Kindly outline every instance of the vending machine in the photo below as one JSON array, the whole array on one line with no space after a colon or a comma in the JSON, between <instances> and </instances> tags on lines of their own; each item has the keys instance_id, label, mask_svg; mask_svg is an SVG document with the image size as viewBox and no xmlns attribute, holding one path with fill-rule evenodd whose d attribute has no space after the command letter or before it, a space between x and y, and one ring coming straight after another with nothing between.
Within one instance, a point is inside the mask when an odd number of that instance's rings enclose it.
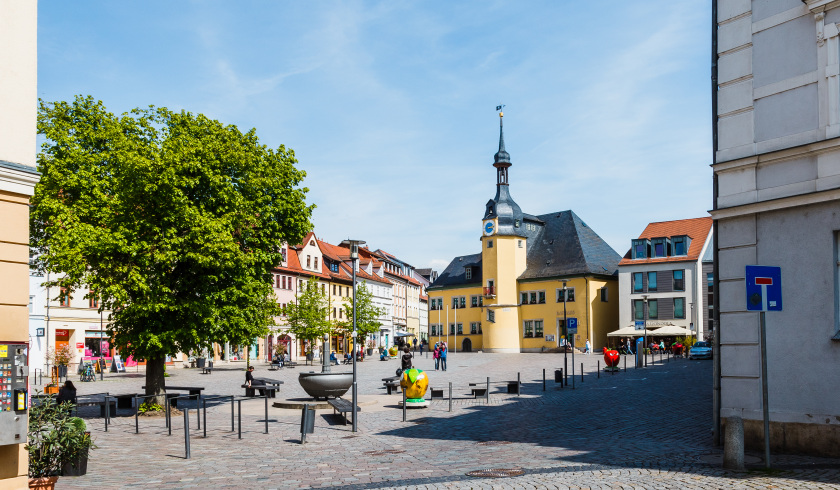
<instances>
[{"instance_id":1,"label":"vending machine","mask_svg":"<svg viewBox=\"0 0 840 490\"><path fill-rule=\"evenodd\" d=\"M28 378L29 374L27 344L6 344L0 343L0 445L20 444L27 442L28 420L27 416L29 399L28 392Z\"/></svg>"}]
</instances>

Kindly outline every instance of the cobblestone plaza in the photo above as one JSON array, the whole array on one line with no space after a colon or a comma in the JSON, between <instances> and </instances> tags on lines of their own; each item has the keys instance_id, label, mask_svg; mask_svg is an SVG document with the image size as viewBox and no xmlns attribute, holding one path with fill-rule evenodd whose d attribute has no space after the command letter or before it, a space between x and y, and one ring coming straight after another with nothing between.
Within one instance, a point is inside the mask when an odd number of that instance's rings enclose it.
<instances>
[{"instance_id":1,"label":"cobblestone plaza","mask_svg":"<svg viewBox=\"0 0 840 490\"><path fill-rule=\"evenodd\" d=\"M710 433L712 362L659 358L648 367L597 376L598 355L576 355L575 389L554 382L554 369L564 366L563 354L515 354L453 353L446 372L434 372L432 358L418 357L414 365L429 372L432 387L453 385L452 412L447 399L433 401L429 409L409 410L403 423L398 394L386 395L380 378L392 376L399 363L373 360L358 364L360 399L363 403L356 434L329 410L318 410L314 432L300 445L300 410L269 408L269 433L265 435L264 400L256 399L242 401L242 438L232 431L229 402L208 408L206 440L191 409L191 459L185 459L183 417L174 417L171 437L162 418L140 418L140 434L135 434L133 410L121 409L106 432L95 408L83 408L99 449L93 451L86 476L60 478L58 488L108 487L203 488L514 488L840 488L840 460L774 454L772 471L764 472L758 455L747 454L748 470L742 473L723 470ZM171 369L167 384L205 387L205 394L243 394L244 364L222 366L208 376L195 369ZM144 381L143 372L106 375L104 381L76 383L80 393L138 393ZM305 396L296 379L298 373L320 368L304 366L272 372L258 364L255 375L284 380L277 400ZM466 473L488 468L518 468L525 471L521 476L498 478L473 478ZM471 397L468 383L486 382L488 376L492 384L489 402ZM507 393L503 381L515 380L518 372L524 384L520 396ZM351 366L334 366L332 370L350 370ZM543 368L547 378L543 392Z\"/></svg>"}]
</instances>

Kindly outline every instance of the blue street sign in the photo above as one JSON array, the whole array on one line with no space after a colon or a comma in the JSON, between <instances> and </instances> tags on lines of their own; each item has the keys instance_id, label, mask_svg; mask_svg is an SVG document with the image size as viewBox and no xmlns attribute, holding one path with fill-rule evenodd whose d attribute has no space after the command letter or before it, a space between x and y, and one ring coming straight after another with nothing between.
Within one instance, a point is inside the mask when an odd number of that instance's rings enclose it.
<instances>
[{"instance_id":1,"label":"blue street sign","mask_svg":"<svg viewBox=\"0 0 840 490\"><path fill-rule=\"evenodd\" d=\"M748 311L782 311L782 300L781 267L767 266L748 265L745 272L747 308Z\"/></svg>"},{"instance_id":2,"label":"blue street sign","mask_svg":"<svg viewBox=\"0 0 840 490\"><path fill-rule=\"evenodd\" d=\"M568 318L567 321L567 332L570 334L577 334L577 330L578 324L577 318Z\"/></svg>"},{"instance_id":3,"label":"blue street sign","mask_svg":"<svg viewBox=\"0 0 840 490\"><path fill-rule=\"evenodd\" d=\"M645 322L643 321L635 321L635 330L643 330L645 329L645 325L644 327Z\"/></svg>"}]
</instances>

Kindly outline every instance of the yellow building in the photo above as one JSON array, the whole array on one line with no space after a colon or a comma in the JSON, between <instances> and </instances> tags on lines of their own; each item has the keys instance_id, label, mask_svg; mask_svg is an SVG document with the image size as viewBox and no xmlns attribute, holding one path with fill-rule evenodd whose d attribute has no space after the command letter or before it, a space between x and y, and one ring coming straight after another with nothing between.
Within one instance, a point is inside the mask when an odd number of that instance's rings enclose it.
<instances>
[{"instance_id":1,"label":"yellow building","mask_svg":"<svg viewBox=\"0 0 840 490\"><path fill-rule=\"evenodd\" d=\"M452 351L519 352L536 352L559 347L568 337L566 319L577 319L577 332L573 340L575 347L583 349L588 339L596 350L607 344L607 333L618 327L618 264L621 257L573 212L569 210L536 216L523 213L510 195L508 173L511 163L505 148L500 118L500 142L493 166L497 169L497 189L495 197L487 202L482 223L481 253L456 257L429 288L429 342L446 341Z\"/></svg>"}]
</instances>

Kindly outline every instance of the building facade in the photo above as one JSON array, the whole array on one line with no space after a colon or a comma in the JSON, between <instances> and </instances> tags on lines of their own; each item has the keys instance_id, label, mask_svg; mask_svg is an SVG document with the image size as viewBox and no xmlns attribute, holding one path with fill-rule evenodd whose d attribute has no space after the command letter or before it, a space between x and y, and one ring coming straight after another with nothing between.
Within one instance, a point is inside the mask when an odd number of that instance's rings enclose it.
<instances>
[{"instance_id":1,"label":"building facade","mask_svg":"<svg viewBox=\"0 0 840 490\"><path fill-rule=\"evenodd\" d=\"M29 284L28 262L29 258L29 201L39 177L36 169L37 61L37 1L0 0L0 99L0 224L0 324L0 351L5 362L9 354L18 358L16 348L10 349L7 344L29 344L28 324ZM25 448L26 436L25 429L26 413L11 405L11 388L3 390L2 417L22 417L24 422L17 425L4 419L3 425L5 432L0 443L0 489L19 489L28 487L28 460ZM18 430L22 426L23 436L16 441L7 429L14 426Z\"/></svg>"},{"instance_id":2,"label":"building facade","mask_svg":"<svg viewBox=\"0 0 840 490\"><path fill-rule=\"evenodd\" d=\"M505 149L500 118L500 143L493 162L497 175L496 196L486 203L482 227L480 253L456 257L429 287L430 342L446 341L453 352L477 350L514 353L540 351L557 347L567 338L581 349L588 339L593 346L606 345L607 333L618 326L618 285L617 270L620 256L571 210L535 216L523 213L511 196L508 178L510 156ZM577 318L578 328L574 337L569 336L566 319Z\"/></svg>"},{"instance_id":3,"label":"building facade","mask_svg":"<svg viewBox=\"0 0 840 490\"><path fill-rule=\"evenodd\" d=\"M840 205L840 2L825 0L715 0L713 38L713 71L714 145L714 209L717 277L714 284L719 330L719 363L716 370L715 413L718 421L734 415L744 418L746 447L757 449L764 447L759 313L747 311L745 265L781 266L784 311L766 313L767 387L772 450L840 457L840 394L833 374L840 365Z\"/></svg>"},{"instance_id":4,"label":"building facade","mask_svg":"<svg viewBox=\"0 0 840 490\"><path fill-rule=\"evenodd\" d=\"M682 328L701 341L707 337L707 308L704 308L704 284L706 277L703 272L702 258L711 247L712 218L702 218L650 223L637 239L632 240L631 249L619 264L619 321L621 329L633 325L635 321L645 321L648 328L670 325Z\"/></svg>"}]
</instances>

